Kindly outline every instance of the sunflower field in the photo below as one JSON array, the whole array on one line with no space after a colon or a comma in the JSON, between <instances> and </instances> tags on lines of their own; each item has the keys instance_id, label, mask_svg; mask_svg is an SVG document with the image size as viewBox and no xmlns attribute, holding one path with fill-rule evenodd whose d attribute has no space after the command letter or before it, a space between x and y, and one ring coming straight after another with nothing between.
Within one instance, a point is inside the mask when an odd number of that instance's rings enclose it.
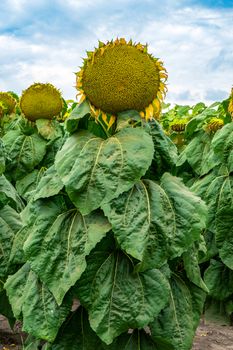
<instances>
[{"instance_id":1,"label":"sunflower field","mask_svg":"<svg viewBox=\"0 0 233 350\"><path fill-rule=\"evenodd\" d=\"M170 105L165 103L167 72L161 60L149 54L147 46L122 39L101 43L93 52L88 52L76 77L77 101L65 101L59 90L49 83L33 83L19 97L13 92L0 92L0 313L7 318L12 328L18 320L27 334L23 350L190 350L197 327L203 314L206 319L219 319L221 323L231 324L233 319L233 132L233 91L229 92L229 99L207 106L201 102L193 106Z\"/></svg>"}]
</instances>

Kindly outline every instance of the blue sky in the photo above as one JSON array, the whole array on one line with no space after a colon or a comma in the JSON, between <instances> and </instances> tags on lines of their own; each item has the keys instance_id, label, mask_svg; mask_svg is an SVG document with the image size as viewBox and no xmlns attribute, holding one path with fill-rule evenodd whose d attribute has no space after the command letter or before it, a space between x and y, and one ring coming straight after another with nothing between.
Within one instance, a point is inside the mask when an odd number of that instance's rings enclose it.
<instances>
[{"instance_id":1,"label":"blue sky","mask_svg":"<svg viewBox=\"0 0 233 350\"><path fill-rule=\"evenodd\" d=\"M167 102L182 104L194 104L202 100L208 104L228 97L233 81L233 0L183 0L179 1L173 0L120 0L116 1L104 0L36 0L32 1L22 0L0 0L0 91L13 90L19 94L26 88L34 82L50 82L62 91L64 97L74 99L76 94L74 72L78 71L81 64L81 57L85 57L85 50L92 50L97 44L97 40L105 41L118 37L132 38L136 42L148 43L149 52L163 60L169 76Z\"/></svg>"}]
</instances>

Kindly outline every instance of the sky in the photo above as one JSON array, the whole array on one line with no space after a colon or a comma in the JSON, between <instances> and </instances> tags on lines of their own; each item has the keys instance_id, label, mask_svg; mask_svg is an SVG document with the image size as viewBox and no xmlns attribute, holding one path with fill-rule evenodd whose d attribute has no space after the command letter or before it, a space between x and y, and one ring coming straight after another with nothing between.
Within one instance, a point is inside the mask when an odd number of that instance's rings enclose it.
<instances>
[{"instance_id":1,"label":"sky","mask_svg":"<svg viewBox=\"0 0 233 350\"><path fill-rule=\"evenodd\" d=\"M51 83L60 89L65 99L76 99L75 74L82 64L82 58L86 56L86 51L92 51L97 44L99 40L105 42L117 37L124 37L135 42L147 43L149 52L163 61L168 73L168 91L165 101L175 104L194 104L201 101L209 105L216 101L220 101L228 97L233 83L233 0L183 0L179 1L173 0L63 0L0 0L0 91L13 91L20 95L22 91L35 82Z\"/></svg>"}]
</instances>

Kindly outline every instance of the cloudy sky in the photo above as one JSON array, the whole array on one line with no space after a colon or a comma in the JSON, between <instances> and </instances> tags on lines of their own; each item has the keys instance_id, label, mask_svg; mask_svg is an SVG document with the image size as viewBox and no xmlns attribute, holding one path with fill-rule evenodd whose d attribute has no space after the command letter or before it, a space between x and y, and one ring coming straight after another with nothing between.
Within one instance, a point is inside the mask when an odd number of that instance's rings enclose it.
<instances>
[{"instance_id":1,"label":"cloudy sky","mask_svg":"<svg viewBox=\"0 0 233 350\"><path fill-rule=\"evenodd\" d=\"M233 83L233 0L162 0L57 0L0 0L0 91L12 90L19 94L26 88L34 82L50 82L60 89L65 99L75 99L75 77L74 72L78 71L86 50L91 51L97 44L98 40L105 41L118 37L132 38L136 42L148 43L148 49L154 56L162 59L169 75L168 90L166 101L179 104L194 104L203 100L208 104L228 97Z\"/></svg>"}]
</instances>

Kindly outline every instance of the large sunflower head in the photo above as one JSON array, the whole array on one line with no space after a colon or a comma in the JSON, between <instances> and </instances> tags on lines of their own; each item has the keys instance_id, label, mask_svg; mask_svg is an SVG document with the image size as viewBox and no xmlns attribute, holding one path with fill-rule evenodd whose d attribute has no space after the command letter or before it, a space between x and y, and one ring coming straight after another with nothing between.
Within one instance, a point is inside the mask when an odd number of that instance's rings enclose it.
<instances>
[{"instance_id":1,"label":"large sunflower head","mask_svg":"<svg viewBox=\"0 0 233 350\"><path fill-rule=\"evenodd\" d=\"M23 92L20 101L20 107L25 117L29 120L34 121L38 119L51 119L54 117L59 115L62 110L63 106L63 101L60 92L52 84L46 83L47 84L41 83L35 83L32 85Z\"/></svg>"},{"instance_id":2,"label":"large sunflower head","mask_svg":"<svg viewBox=\"0 0 233 350\"><path fill-rule=\"evenodd\" d=\"M76 75L76 86L81 96L80 102L86 99L89 101L92 112L96 118L101 114L104 121L107 121L107 115L111 115L110 123L114 122L117 113L128 110L135 110L139 112L141 116L147 120L158 117L161 109L161 104L166 92L166 87L165 82L167 78L167 74L162 62L147 52L147 46L139 43L134 45L131 40L127 43L125 39L118 39L105 43L99 42L99 47L93 52L87 52L88 57L84 61L83 67Z\"/></svg>"},{"instance_id":3,"label":"large sunflower head","mask_svg":"<svg viewBox=\"0 0 233 350\"><path fill-rule=\"evenodd\" d=\"M6 92L0 92L0 100L1 114L10 114L14 112L15 110L16 105L16 101L12 96L12 95Z\"/></svg>"},{"instance_id":4,"label":"large sunflower head","mask_svg":"<svg viewBox=\"0 0 233 350\"><path fill-rule=\"evenodd\" d=\"M230 114L231 114L232 118L233 116L233 89L232 87L231 92L230 101L228 109Z\"/></svg>"}]
</instances>

